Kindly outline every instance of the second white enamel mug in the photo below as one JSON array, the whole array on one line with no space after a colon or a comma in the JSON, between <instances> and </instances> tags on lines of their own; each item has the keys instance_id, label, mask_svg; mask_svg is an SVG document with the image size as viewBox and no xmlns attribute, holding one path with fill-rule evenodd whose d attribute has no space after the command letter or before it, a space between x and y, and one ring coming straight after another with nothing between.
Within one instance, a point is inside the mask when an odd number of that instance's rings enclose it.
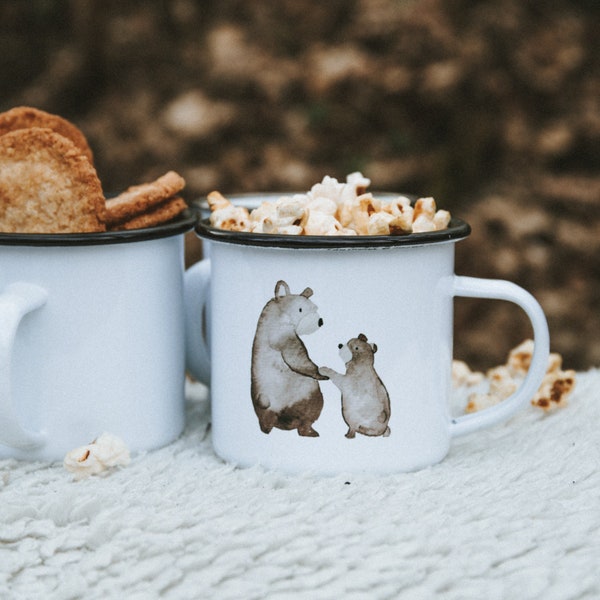
<instances>
[{"instance_id":1,"label":"second white enamel mug","mask_svg":"<svg viewBox=\"0 0 600 600\"><path fill-rule=\"evenodd\" d=\"M531 294L511 282L458 276L454 272L455 244L471 233L468 224L454 218L447 230L403 236L288 236L232 232L212 228L205 219L197 227L198 236L210 241L211 258L195 265L186 273L187 341L188 368L199 378L210 383L213 448L223 459L240 466L260 465L292 473L336 474L349 472L390 473L416 470L439 462L447 455L452 438L505 420L530 401L544 376L549 349L549 334L543 310ZM453 300L457 295L513 301L527 313L534 331L535 348L529 372L519 389L502 403L477 413L453 418L449 410L453 351Z\"/></svg>"}]
</instances>

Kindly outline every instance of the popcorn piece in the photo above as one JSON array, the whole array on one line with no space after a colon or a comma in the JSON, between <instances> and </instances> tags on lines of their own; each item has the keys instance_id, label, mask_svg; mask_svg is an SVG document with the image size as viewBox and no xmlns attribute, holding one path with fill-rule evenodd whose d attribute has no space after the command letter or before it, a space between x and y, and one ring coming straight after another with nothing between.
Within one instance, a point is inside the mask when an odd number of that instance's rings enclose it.
<instances>
[{"instance_id":1,"label":"popcorn piece","mask_svg":"<svg viewBox=\"0 0 600 600\"><path fill-rule=\"evenodd\" d=\"M63 463L65 468L74 474L76 480L80 480L93 475L99 474L111 468L119 466L126 466L130 461L130 457L129 450L121 439L109 433L104 433L88 445L77 448L67 453Z\"/></svg>"},{"instance_id":2,"label":"popcorn piece","mask_svg":"<svg viewBox=\"0 0 600 600\"><path fill-rule=\"evenodd\" d=\"M307 201L309 204L313 202L321 203L328 200L334 203L336 207L334 214L339 218L339 213L344 211L344 207L356 197L356 190L352 187L340 182L334 177L325 176L321 182L314 185L306 195Z\"/></svg>"},{"instance_id":3,"label":"popcorn piece","mask_svg":"<svg viewBox=\"0 0 600 600\"><path fill-rule=\"evenodd\" d=\"M514 375L526 375L530 365L533 352L534 342L530 339L526 340L510 351L507 361L507 365L508 367Z\"/></svg>"},{"instance_id":4,"label":"popcorn piece","mask_svg":"<svg viewBox=\"0 0 600 600\"><path fill-rule=\"evenodd\" d=\"M445 210L438 210L435 214L433 220L434 225L436 230L443 230L447 228L450 222L451 216L449 212Z\"/></svg>"},{"instance_id":5,"label":"popcorn piece","mask_svg":"<svg viewBox=\"0 0 600 600\"><path fill-rule=\"evenodd\" d=\"M276 233L286 235L300 235L303 233L303 229L301 226L291 225L284 225L277 228Z\"/></svg>"},{"instance_id":6,"label":"popcorn piece","mask_svg":"<svg viewBox=\"0 0 600 600\"><path fill-rule=\"evenodd\" d=\"M365 177L359 172L354 172L346 176L346 181L348 185L353 187L357 196L363 195L371 184L371 180Z\"/></svg>"},{"instance_id":7,"label":"popcorn piece","mask_svg":"<svg viewBox=\"0 0 600 600\"><path fill-rule=\"evenodd\" d=\"M368 226L371 215L379 211L381 206L381 202L375 198L369 192L358 197L350 210L351 216L351 221L346 225L342 222L343 225L353 229L360 235L364 235L368 234Z\"/></svg>"},{"instance_id":8,"label":"popcorn piece","mask_svg":"<svg viewBox=\"0 0 600 600\"><path fill-rule=\"evenodd\" d=\"M498 366L488 371L486 376L490 383L489 393L503 399L507 398L516 391L517 386L509 370L506 366Z\"/></svg>"},{"instance_id":9,"label":"popcorn piece","mask_svg":"<svg viewBox=\"0 0 600 600\"><path fill-rule=\"evenodd\" d=\"M415 203L413 217L412 231L415 233L429 232L437 229L435 221L436 209L436 203L432 197L425 198L419 198ZM441 217L437 219L441 222L442 218Z\"/></svg>"},{"instance_id":10,"label":"popcorn piece","mask_svg":"<svg viewBox=\"0 0 600 600\"><path fill-rule=\"evenodd\" d=\"M458 360L452 360L452 383L454 387L459 387L463 385L469 386L478 384L482 382L484 378L483 373L471 371L470 367L468 366L466 362Z\"/></svg>"},{"instance_id":11,"label":"popcorn piece","mask_svg":"<svg viewBox=\"0 0 600 600\"><path fill-rule=\"evenodd\" d=\"M297 226L303 226L308 218L308 212L306 208L306 198L297 195L292 197L282 197L276 202L277 226L288 226L292 225Z\"/></svg>"},{"instance_id":12,"label":"popcorn piece","mask_svg":"<svg viewBox=\"0 0 600 600\"><path fill-rule=\"evenodd\" d=\"M394 216L394 220L390 222L390 229L389 233L392 235L399 235L408 234L412 232L414 210L407 198L403 197L398 197L381 205L381 209L384 213L388 213Z\"/></svg>"},{"instance_id":13,"label":"popcorn piece","mask_svg":"<svg viewBox=\"0 0 600 600\"><path fill-rule=\"evenodd\" d=\"M436 227L434 221L423 214L421 214L413 221L412 228L412 233L419 233L435 231Z\"/></svg>"},{"instance_id":14,"label":"popcorn piece","mask_svg":"<svg viewBox=\"0 0 600 600\"><path fill-rule=\"evenodd\" d=\"M368 221L367 229L368 235L398 235L410 233L410 228L407 231L406 226L411 227L407 222L406 215L393 215L387 212L382 211L371 214Z\"/></svg>"},{"instance_id":15,"label":"popcorn piece","mask_svg":"<svg viewBox=\"0 0 600 600\"><path fill-rule=\"evenodd\" d=\"M359 234L355 231L355 230L343 227L337 231L334 235L345 236L355 236Z\"/></svg>"},{"instance_id":16,"label":"popcorn piece","mask_svg":"<svg viewBox=\"0 0 600 600\"><path fill-rule=\"evenodd\" d=\"M507 367L503 365L489 370L486 374L486 378L489 382L489 389L487 393L474 393L469 396L467 405L465 411L468 413L475 412L494 405L509 397L516 391L517 385Z\"/></svg>"},{"instance_id":17,"label":"popcorn piece","mask_svg":"<svg viewBox=\"0 0 600 600\"><path fill-rule=\"evenodd\" d=\"M326 175L321 182L313 185L311 189L307 195L309 199L322 198L326 198L334 201L338 206L341 204L346 186L335 178Z\"/></svg>"},{"instance_id":18,"label":"popcorn piece","mask_svg":"<svg viewBox=\"0 0 600 600\"><path fill-rule=\"evenodd\" d=\"M276 233L275 218L266 217L259 221L252 222L251 231L255 233Z\"/></svg>"},{"instance_id":19,"label":"popcorn piece","mask_svg":"<svg viewBox=\"0 0 600 600\"><path fill-rule=\"evenodd\" d=\"M233 204L218 191L213 191L208 194L207 199L211 211L216 211L230 207Z\"/></svg>"},{"instance_id":20,"label":"popcorn piece","mask_svg":"<svg viewBox=\"0 0 600 600\"><path fill-rule=\"evenodd\" d=\"M251 231L249 212L245 207L235 206L218 192L213 190L207 197L209 206L211 209L210 221L211 225L225 230L238 231Z\"/></svg>"},{"instance_id":21,"label":"popcorn piece","mask_svg":"<svg viewBox=\"0 0 600 600\"><path fill-rule=\"evenodd\" d=\"M266 218L272 219L276 218L276 208L275 204L270 202L264 201L256 208L251 211L249 215L250 221L254 223L262 223Z\"/></svg>"},{"instance_id":22,"label":"popcorn piece","mask_svg":"<svg viewBox=\"0 0 600 600\"><path fill-rule=\"evenodd\" d=\"M259 233L284 234L299 235L303 233L303 229L308 217L309 212L306 207L306 196L300 195L291 196L283 196L274 203L264 202L250 213L249 217L251 224L251 231Z\"/></svg>"},{"instance_id":23,"label":"popcorn piece","mask_svg":"<svg viewBox=\"0 0 600 600\"><path fill-rule=\"evenodd\" d=\"M272 220L271 218L267 218L261 223L257 223L253 229L254 232L259 233L275 234L294 235L301 235L303 232L303 228L298 225L291 225L281 224L276 220Z\"/></svg>"},{"instance_id":24,"label":"popcorn piece","mask_svg":"<svg viewBox=\"0 0 600 600\"><path fill-rule=\"evenodd\" d=\"M513 376L525 376L529 369L533 353L534 345L533 339L526 340L510 351L507 361L507 365ZM560 371L562 367L562 358L560 354L556 353L550 353L548 360L547 373L556 372Z\"/></svg>"},{"instance_id":25,"label":"popcorn piece","mask_svg":"<svg viewBox=\"0 0 600 600\"><path fill-rule=\"evenodd\" d=\"M472 413L489 408L501 402L501 398L493 394L487 393L474 393L469 395L468 402L465 408L465 413Z\"/></svg>"},{"instance_id":26,"label":"popcorn piece","mask_svg":"<svg viewBox=\"0 0 600 600\"><path fill-rule=\"evenodd\" d=\"M367 227L367 231L368 235L390 235L390 224L397 218L386 212L378 212L369 216Z\"/></svg>"},{"instance_id":27,"label":"popcorn piece","mask_svg":"<svg viewBox=\"0 0 600 600\"><path fill-rule=\"evenodd\" d=\"M489 380L489 391L485 394L471 394L465 412L474 412L493 405L508 397L516 390L518 381L526 375L531 363L534 345L533 340L526 340L510 351L506 365L489 370L485 377ZM576 374L574 370L562 370L562 357L557 353L551 353L548 360L546 374L540 387L531 401L532 405L541 408L545 411L549 411L566 406L569 397L575 386L575 380Z\"/></svg>"},{"instance_id":28,"label":"popcorn piece","mask_svg":"<svg viewBox=\"0 0 600 600\"><path fill-rule=\"evenodd\" d=\"M428 220L433 221L435 215L436 209L436 205L435 201L431 196L426 198L420 198L415 202L414 211L414 215L413 220L415 220L423 214Z\"/></svg>"},{"instance_id":29,"label":"popcorn piece","mask_svg":"<svg viewBox=\"0 0 600 600\"><path fill-rule=\"evenodd\" d=\"M557 353L550 353L548 360L547 373L559 372L562 368L562 364L563 360L561 355Z\"/></svg>"},{"instance_id":30,"label":"popcorn piece","mask_svg":"<svg viewBox=\"0 0 600 600\"><path fill-rule=\"evenodd\" d=\"M405 214L410 214L412 223L414 210L408 198L400 196L381 204L383 205L381 207L383 211L384 211L394 215Z\"/></svg>"},{"instance_id":31,"label":"popcorn piece","mask_svg":"<svg viewBox=\"0 0 600 600\"><path fill-rule=\"evenodd\" d=\"M320 184L315 184L308 193L309 202L310 204L313 200L321 202L324 200L329 200L334 202L337 210L333 213L344 228L349 227L352 220L352 211L357 203L357 198L365 193L367 188L370 184L370 180L362 176L361 172L356 172L347 176L347 180L346 184L339 183L335 178L325 176Z\"/></svg>"},{"instance_id":32,"label":"popcorn piece","mask_svg":"<svg viewBox=\"0 0 600 600\"><path fill-rule=\"evenodd\" d=\"M308 219L304 227L304 233L307 235L338 235L338 231L342 230L342 226L334 216L324 213L316 211L310 211Z\"/></svg>"},{"instance_id":33,"label":"popcorn piece","mask_svg":"<svg viewBox=\"0 0 600 600\"><path fill-rule=\"evenodd\" d=\"M538 391L531 402L532 405L541 408L545 411L550 411L565 406L572 391L575 386L575 371L571 370L563 371L557 369L546 374Z\"/></svg>"},{"instance_id":34,"label":"popcorn piece","mask_svg":"<svg viewBox=\"0 0 600 600\"><path fill-rule=\"evenodd\" d=\"M338 207L335 201L329 198L323 197L316 197L311 199L307 199L306 207L309 211L313 212L313 211L322 213L333 216L335 217Z\"/></svg>"}]
</instances>

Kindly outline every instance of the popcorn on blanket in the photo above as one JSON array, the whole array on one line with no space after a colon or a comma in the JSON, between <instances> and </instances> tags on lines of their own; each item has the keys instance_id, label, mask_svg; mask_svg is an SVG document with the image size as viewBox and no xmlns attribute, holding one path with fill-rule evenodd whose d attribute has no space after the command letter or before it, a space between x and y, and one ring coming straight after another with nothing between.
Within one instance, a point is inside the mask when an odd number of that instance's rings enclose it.
<instances>
[{"instance_id":1,"label":"popcorn on blanket","mask_svg":"<svg viewBox=\"0 0 600 600\"><path fill-rule=\"evenodd\" d=\"M98 475L115 467L122 466L126 466L130 461L130 455L129 450L123 441L118 437L112 434L105 432L89 444L74 449L67 453L63 463L65 468L69 471L73 473L76 480L84 479L92 475Z\"/></svg>"},{"instance_id":2,"label":"popcorn on blanket","mask_svg":"<svg viewBox=\"0 0 600 600\"><path fill-rule=\"evenodd\" d=\"M453 361L452 370L453 386L458 387L465 385L472 386L486 380L489 385L488 391L484 393L476 392L470 394L465 411L469 413L478 411L498 403L507 398L516 391L519 382L527 373L532 359L534 343L532 340L526 340L510 351L506 364L491 369L485 374L478 372L472 372L466 363L457 360ZM532 405L540 408L547 412L566 406L569 397L575 386L575 370L562 370L562 356L557 353L551 353L548 359L547 370L541 385L531 401Z\"/></svg>"}]
</instances>

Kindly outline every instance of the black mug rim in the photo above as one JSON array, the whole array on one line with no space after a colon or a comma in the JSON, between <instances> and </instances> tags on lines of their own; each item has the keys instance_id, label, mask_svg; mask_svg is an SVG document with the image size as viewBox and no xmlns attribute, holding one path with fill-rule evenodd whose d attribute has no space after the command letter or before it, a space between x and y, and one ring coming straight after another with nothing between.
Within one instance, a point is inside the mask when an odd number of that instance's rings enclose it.
<instances>
[{"instance_id":1,"label":"black mug rim","mask_svg":"<svg viewBox=\"0 0 600 600\"><path fill-rule=\"evenodd\" d=\"M198 220L198 211L193 208L189 208L176 218L166 223L150 227L127 230L83 233L14 233L0 232L0 246L83 246L102 245L137 242L164 238L185 233L193 230Z\"/></svg>"}]
</instances>

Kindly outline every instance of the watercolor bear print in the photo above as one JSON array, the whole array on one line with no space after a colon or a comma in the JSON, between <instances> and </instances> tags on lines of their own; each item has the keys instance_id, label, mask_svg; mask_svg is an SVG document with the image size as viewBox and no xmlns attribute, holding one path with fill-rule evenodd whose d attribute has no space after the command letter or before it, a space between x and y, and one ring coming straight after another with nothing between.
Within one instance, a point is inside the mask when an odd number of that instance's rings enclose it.
<instances>
[{"instance_id":1,"label":"watercolor bear print","mask_svg":"<svg viewBox=\"0 0 600 600\"><path fill-rule=\"evenodd\" d=\"M346 366L344 375L328 367L319 367L312 361L300 336L312 334L325 324L311 298L314 293L310 287L298 294L293 294L285 281L281 280L276 283L273 297L265 305L258 320L252 348L251 373L251 397L261 430L267 435L274 428L297 431L300 436L319 437L313 425L320 416L324 402L319 381L330 380L341 392L342 416L348 427L346 438L354 438L357 432L366 436L389 436L390 402L388 391L374 368L374 357L378 345L369 343L363 333L338 346L340 355Z\"/></svg>"}]
</instances>

